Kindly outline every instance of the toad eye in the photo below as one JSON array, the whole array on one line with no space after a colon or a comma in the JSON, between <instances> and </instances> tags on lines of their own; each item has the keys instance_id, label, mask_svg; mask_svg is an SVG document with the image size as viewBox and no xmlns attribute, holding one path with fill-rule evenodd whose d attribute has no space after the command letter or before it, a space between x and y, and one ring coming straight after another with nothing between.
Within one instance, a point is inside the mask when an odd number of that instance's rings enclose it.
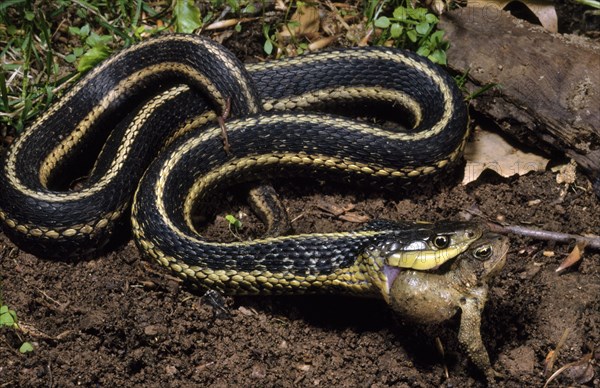
<instances>
[{"instance_id":1,"label":"toad eye","mask_svg":"<svg viewBox=\"0 0 600 388\"><path fill-rule=\"evenodd\" d=\"M445 235L438 235L434 237L433 242L434 246L439 249L443 249L447 248L450 244L450 237Z\"/></svg>"},{"instance_id":2,"label":"toad eye","mask_svg":"<svg viewBox=\"0 0 600 388\"><path fill-rule=\"evenodd\" d=\"M492 254L493 250L491 246L487 245L488 246L483 246L476 249L473 254L475 258L481 260L485 260L489 258Z\"/></svg>"}]
</instances>

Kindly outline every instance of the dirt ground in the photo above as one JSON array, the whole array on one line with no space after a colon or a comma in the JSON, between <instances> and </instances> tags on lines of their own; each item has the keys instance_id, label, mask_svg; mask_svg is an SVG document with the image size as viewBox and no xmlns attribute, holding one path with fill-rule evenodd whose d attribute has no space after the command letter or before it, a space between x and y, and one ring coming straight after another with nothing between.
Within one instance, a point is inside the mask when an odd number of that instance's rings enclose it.
<instances>
[{"instance_id":1,"label":"dirt ground","mask_svg":"<svg viewBox=\"0 0 600 388\"><path fill-rule=\"evenodd\" d=\"M225 297L226 313L217 309L196 290L190 289L153 263L144 260L132 242L119 245L103 257L75 262L43 260L21 251L0 233L0 273L2 301L16 311L25 334L4 328L0 329L0 387L103 386L249 386L474 387L485 386L484 379L459 348L457 340L458 318L432 328L405 322L380 301L338 296ZM554 271L574 246L548 243L513 236L505 270L490 284L490 299L483 315L482 335L495 368L506 376L497 382L500 387L542 387L545 381L543 360L569 330L554 369L578 360L600 346L600 251L586 251L581 262L560 275ZM556 183L555 173L549 171L504 179L490 172L468 186L460 186L461 177L451 177L444 186L407 194L358 189L329 182L306 181L276 182L297 232L322 232L357 229L362 225L342 220L323 210L323 204L354 207L353 212L371 219L426 220L461 219L468 210L478 210L487 219L576 234L600 234L600 203L587 179L579 173L577 183L569 188ZM261 236L262 227L245 204L243 190L232 189L219 206L220 213L204 234L219 240L234 240L223 215L234 214L244 222L242 237ZM262 50L259 42L231 46L239 56L247 58ZM595 360L595 377L584 386L600 386L599 360ZM36 348L28 354L19 354L18 347L27 340ZM577 385L565 374L550 386ZM436 349L436 337L443 343L445 357Z\"/></svg>"},{"instance_id":2,"label":"dirt ground","mask_svg":"<svg viewBox=\"0 0 600 388\"><path fill-rule=\"evenodd\" d=\"M3 301L17 311L30 335L18 335L7 329L0 331L0 386L115 386L119 385L160 386L404 386L419 387L442 386L483 386L483 378L459 349L456 341L457 319L436 327L421 327L401 321L381 301L331 296L287 297L246 297L226 298L229 316L217 312L198 292L188 289L155 265L142 259L132 242L99 259L80 262L45 261L19 251L2 236L0 242ZM600 253L588 251L580 264L560 276L554 271L572 247L512 237L506 269L491 283L491 298L484 313L482 333L495 368L506 375L498 386L543 386L543 359L556 345L566 329L570 330L556 366L576 361L600 345ZM530 224L546 229L574 233L600 233L600 204L584 177L563 197L551 171L505 180L491 174L467 186L445 187L433 192L403 197L388 193L358 191L330 183L312 184L303 181L279 186L297 231L328 231L357 228L355 224L335 219L321 210L322 203L356 205L355 211L373 218L437 220L460 218L459 214L475 205L489 218L505 217L506 222ZM227 200L223 213L243 214L248 234L256 222L247 208L234 197ZM232 237L221 214L205 233L225 239ZM450 380L444 378L444 361L434 346L438 336L445 347ZM23 340L33 341L36 350L25 356L16 351ZM600 386L600 374L595 377L588 385ZM563 386L571 382L564 376L559 380Z\"/></svg>"}]
</instances>

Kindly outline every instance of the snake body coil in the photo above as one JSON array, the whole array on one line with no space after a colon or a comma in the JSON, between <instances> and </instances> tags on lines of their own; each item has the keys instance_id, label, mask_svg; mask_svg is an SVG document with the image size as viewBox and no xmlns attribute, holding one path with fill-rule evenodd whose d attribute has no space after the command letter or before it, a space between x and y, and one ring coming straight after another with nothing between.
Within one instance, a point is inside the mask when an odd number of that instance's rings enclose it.
<instances>
[{"instance_id":1,"label":"snake body coil","mask_svg":"<svg viewBox=\"0 0 600 388\"><path fill-rule=\"evenodd\" d=\"M373 293L386 276L380 269L391 260L399 267L429 269L464 251L482 232L471 224L428 225L379 222L355 232L285 236L238 243L210 243L196 233L191 216L196 206L216 190L233 182L283 174L333 176L363 180L409 179L434 173L459 159L466 137L466 109L453 80L430 61L401 50L380 47L330 51L284 60L243 66L233 55L212 41L188 35L169 35L140 43L107 60L79 82L14 142L0 166L0 216L5 232L25 249L48 256L75 255L95 250L107 241L112 229L130 205L137 183L141 179L132 207L133 233L141 250L181 276L227 292L243 293L332 290ZM412 128L399 132L332 114L310 112L314 110L335 112L376 106L398 108ZM390 247L388 256L377 263L360 253L368 246ZM223 150L223 129L216 125L197 130L228 112L225 128L230 152ZM93 166L77 163L81 156L100 152ZM74 176L90 173L76 189L71 188ZM434 260L426 262L405 252L418 251ZM439 236L446 236L452 244L435 244Z\"/></svg>"}]
</instances>

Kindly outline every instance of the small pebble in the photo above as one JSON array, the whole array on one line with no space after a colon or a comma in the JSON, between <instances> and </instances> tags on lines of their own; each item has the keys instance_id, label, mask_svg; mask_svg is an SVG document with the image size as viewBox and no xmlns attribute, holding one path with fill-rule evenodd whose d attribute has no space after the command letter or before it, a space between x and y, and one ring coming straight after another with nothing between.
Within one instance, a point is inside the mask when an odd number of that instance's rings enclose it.
<instances>
[{"instance_id":1,"label":"small pebble","mask_svg":"<svg viewBox=\"0 0 600 388\"><path fill-rule=\"evenodd\" d=\"M266 369L264 365L260 364L255 364L252 368L251 377L254 378L258 379L262 379L266 377Z\"/></svg>"},{"instance_id":2,"label":"small pebble","mask_svg":"<svg viewBox=\"0 0 600 388\"><path fill-rule=\"evenodd\" d=\"M149 325L144 328L144 333L149 336L155 336L168 333L167 332L167 328L165 326L161 325Z\"/></svg>"},{"instance_id":3,"label":"small pebble","mask_svg":"<svg viewBox=\"0 0 600 388\"><path fill-rule=\"evenodd\" d=\"M240 306L238 309L238 310L241 314L246 316L250 316L254 315L253 311L243 306Z\"/></svg>"},{"instance_id":4,"label":"small pebble","mask_svg":"<svg viewBox=\"0 0 600 388\"><path fill-rule=\"evenodd\" d=\"M177 367L169 365L165 367L165 374L168 376L173 376L178 373Z\"/></svg>"}]
</instances>

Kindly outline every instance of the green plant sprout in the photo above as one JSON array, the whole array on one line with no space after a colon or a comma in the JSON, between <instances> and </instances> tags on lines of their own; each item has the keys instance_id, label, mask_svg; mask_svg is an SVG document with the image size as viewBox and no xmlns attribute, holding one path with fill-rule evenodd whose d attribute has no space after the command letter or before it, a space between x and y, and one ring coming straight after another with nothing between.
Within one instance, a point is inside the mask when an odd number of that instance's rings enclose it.
<instances>
[{"instance_id":1,"label":"green plant sprout","mask_svg":"<svg viewBox=\"0 0 600 388\"><path fill-rule=\"evenodd\" d=\"M20 326L19 326L16 312L5 305L0 301L0 328L4 327L15 330L21 330ZM23 342L19 348L19 352L23 354L30 352L34 350L33 345L29 342Z\"/></svg>"},{"instance_id":2,"label":"green plant sprout","mask_svg":"<svg viewBox=\"0 0 600 388\"><path fill-rule=\"evenodd\" d=\"M225 218L228 222L230 227L232 227L236 229L241 229L243 226L242 222L234 216L230 214L229 214L225 216Z\"/></svg>"}]
</instances>

